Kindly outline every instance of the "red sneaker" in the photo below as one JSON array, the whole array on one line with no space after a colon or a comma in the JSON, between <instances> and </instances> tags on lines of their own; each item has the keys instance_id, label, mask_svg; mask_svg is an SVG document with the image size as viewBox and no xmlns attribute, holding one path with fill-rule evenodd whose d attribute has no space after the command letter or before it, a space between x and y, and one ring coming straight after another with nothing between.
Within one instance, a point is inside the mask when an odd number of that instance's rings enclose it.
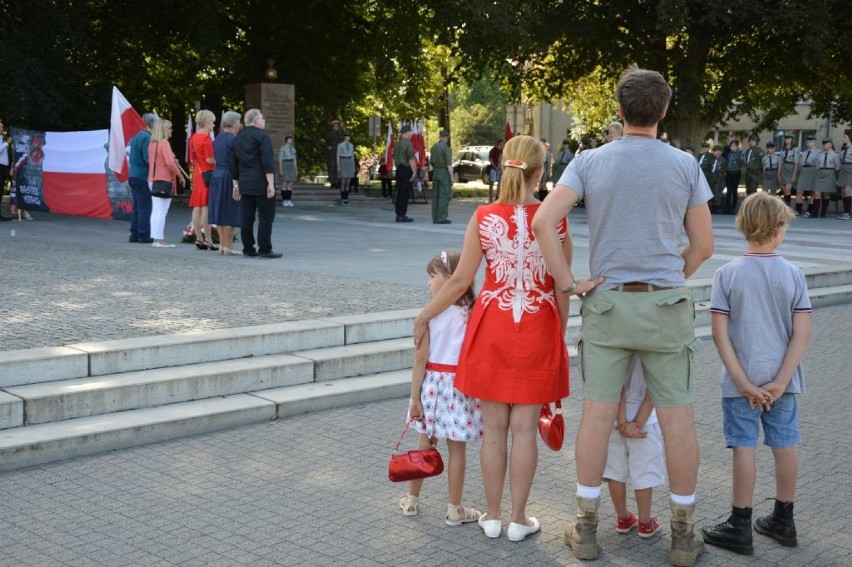
<instances>
[{"instance_id":1,"label":"red sneaker","mask_svg":"<svg viewBox=\"0 0 852 567\"><path fill-rule=\"evenodd\" d=\"M651 517L648 523L644 523L638 522L638 537L647 539L652 537L660 531L660 525L656 517Z\"/></svg>"},{"instance_id":2,"label":"red sneaker","mask_svg":"<svg viewBox=\"0 0 852 567\"><path fill-rule=\"evenodd\" d=\"M629 518L623 518L617 517L616 522L616 532L622 534L626 534L630 532L638 523L638 518L631 512L629 512Z\"/></svg>"}]
</instances>

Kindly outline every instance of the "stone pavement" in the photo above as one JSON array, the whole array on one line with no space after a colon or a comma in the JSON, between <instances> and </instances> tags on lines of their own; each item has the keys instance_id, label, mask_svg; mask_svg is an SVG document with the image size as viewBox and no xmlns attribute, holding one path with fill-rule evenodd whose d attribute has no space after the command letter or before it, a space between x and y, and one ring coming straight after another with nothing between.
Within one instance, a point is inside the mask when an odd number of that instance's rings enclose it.
<instances>
[{"instance_id":1,"label":"stone pavement","mask_svg":"<svg viewBox=\"0 0 852 567\"><path fill-rule=\"evenodd\" d=\"M418 517L403 517L396 504L406 487L387 482L387 461L402 425L407 401L402 399L334 410L0 474L0 566L59 565L423 565L577 565L560 536L573 511L572 496L575 479L572 454L583 388L575 376L566 406L566 446L559 454L542 447L528 512L542 522L542 532L521 543L486 539L474 524L451 529L443 524L447 475L426 481ZM240 326L327 315L415 307L427 300L425 264L441 248L458 247L473 204L453 201L450 227L431 225L426 205L409 207L416 224L394 224L392 207L383 200L354 200L350 208L317 205L279 210L273 235L275 247L286 255L280 260L225 258L185 246L165 251L126 242L126 223L38 215L36 222L0 224L0 253L3 259L0 341L4 350L88 340L122 338L195 329ZM796 515L800 545L785 549L756 534L756 556L743 557L711 547L697 565L852 565L852 539L847 522L852 444L847 431L852 304L815 311L811 344L805 362L809 392L799 400L803 436ZM723 445L718 385L720 363L709 341L699 355L696 413L702 456L698 495L697 528L726 518L730 500L730 453ZM851 223L831 220L796 220L781 251L801 265L852 264ZM614 533L611 506L604 501L600 531L604 551L595 565L666 565L669 534L665 490L656 491L654 508L664 526L662 536L646 541ZM742 249L729 216L714 219L718 253L698 274L703 278ZM757 515L770 512L773 489L771 451L761 447L755 506ZM465 503L484 508L476 445L469 450ZM577 244L576 266L585 265L585 217L580 210L570 217ZM187 209L173 209L167 227L176 236L189 216Z\"/></svg>"}]
</instances>

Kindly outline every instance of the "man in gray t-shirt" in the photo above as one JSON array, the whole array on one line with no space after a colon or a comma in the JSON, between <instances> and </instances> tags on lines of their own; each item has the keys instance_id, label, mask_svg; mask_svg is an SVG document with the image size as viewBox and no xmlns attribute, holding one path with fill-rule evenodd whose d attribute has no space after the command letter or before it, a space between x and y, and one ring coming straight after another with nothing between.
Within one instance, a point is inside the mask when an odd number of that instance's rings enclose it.
<instances>
[{"instance_id":1,"label":"man in gray t-shirt","mask_svg":"<svg viewBox=\"0 0 852 567\"><path fill-rule=\"evenodd\" d=\"M693 531L698 455L690 388L694 352L700 342L694 335L692 298L684 282L713 252L712 224L707 202L713 196L694 157L656 140L657 125L665 115L672 92L659 73L632 67L624 73L615 91L624 125L623 137L592 151L583 152L574 159L534 218L532 227L556 287L564 293L587 293L583 298L580 356L585 398L576 447L578 521L567 526L564 539L579 559L594 559L599 555L596 534L601 479L606 462L607 442L632 355L639 356L665 440L668 473L671 488L672 540L669 560L676 565L692 565L705 546ZM560 248L556 226L581 198L585 202L590 234L590 274L598 280L575 280ZM689 243L680 245L684 231Z\"/></svg>"}]
</instances>

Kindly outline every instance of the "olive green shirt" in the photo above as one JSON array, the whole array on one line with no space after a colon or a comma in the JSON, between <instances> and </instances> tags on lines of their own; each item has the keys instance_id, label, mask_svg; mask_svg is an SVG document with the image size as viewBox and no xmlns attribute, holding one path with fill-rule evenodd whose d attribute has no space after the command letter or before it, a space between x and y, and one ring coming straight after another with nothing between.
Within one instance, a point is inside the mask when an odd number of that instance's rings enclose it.
<instances>
[{"instance_id":1,"label":"olive green shirt","mask_svg":"<svg viewBox=\"0 0 852 567\"><path fill-rule=\"evenodd\" d=\"M414 157L415 154L413 145L410 140L401 137L396 143L393 152L394 163L397 167L401 165L410 166L410 162Z\"/></svg>"},{"instance_id":2,"label":"olive green shirt","mask_svg":"<svg viewBox=\"0 0 852 567\"><path fill-rule=\"evenodd\" d=\"M452 152L448 144L441 140L432 146L430 153L430 157L432 165L435 170L449 168L452 164L453 159L452 156Z\"/></svg>"}]
</instances>

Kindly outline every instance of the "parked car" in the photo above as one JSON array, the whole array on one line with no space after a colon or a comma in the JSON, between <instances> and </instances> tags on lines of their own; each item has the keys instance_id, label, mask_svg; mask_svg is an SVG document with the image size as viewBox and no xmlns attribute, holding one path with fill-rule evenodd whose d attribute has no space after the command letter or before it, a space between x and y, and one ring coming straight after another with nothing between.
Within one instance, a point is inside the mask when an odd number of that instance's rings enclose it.
<instances>
[{"instance_id":1,"label":"parked car","mask_svg":"<svg viewBox=\"0 0 852 567\"><path fill-rule=\"evenodd\" d=\"M465 146L456 154L456 158L453 164L453 181L463 183L470 181L478 180L487 183L488 178L489 154L491 146Z\"/></svg>"}]
</instances>

